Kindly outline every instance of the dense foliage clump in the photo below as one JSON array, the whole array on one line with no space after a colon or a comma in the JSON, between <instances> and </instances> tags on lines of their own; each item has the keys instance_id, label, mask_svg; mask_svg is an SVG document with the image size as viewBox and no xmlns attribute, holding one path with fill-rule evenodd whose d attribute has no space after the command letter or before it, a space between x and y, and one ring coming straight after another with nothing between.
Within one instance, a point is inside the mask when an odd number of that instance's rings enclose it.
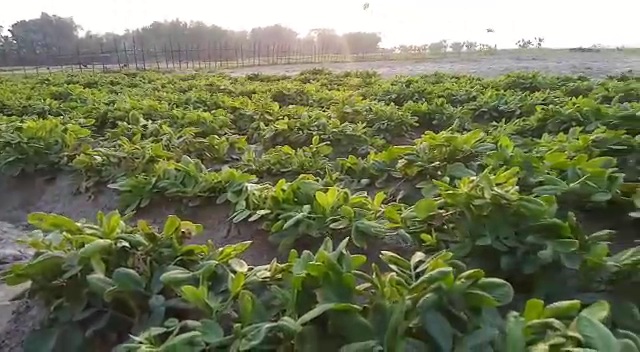
<instances>
[{"instance_id":1,"label":"dense foliage clump","mask_svg":"<svg viewBox=\"0 0 640 352\"><path fill-rule=\"evenodd\" d=\"M609 244L618 240L614 230L589 231L579 220L586 214L607 213L623 222L640 217L639 159L640 155L640 78L623 76L597 81L579 77L518 73L494 79L439 74L386 80L370 72L333 73L316 69L293 76L164 75L151 73L62 75L0 80L0 170L9 175L63 171L77 173L82 179L78 190L89 193L106 186L119 192L122 212L100 213L94 222L78 221L52 214L33 213L28 220L37 230L27 243L37 251L32 261L15 265L3 275L8 284L31 282L30 294L52 308L46 323L27 341L33 351L118 349L124 351L317 351L559 351L563 350L640 351L640 299L629 292L640 289L640 246L614 253ZM164 198L195 206L211 201L230 205L230 222L259 222L288 260L249 264L240 259L249 242L221 247L191 244L190 238L202 231L201 226L170 216L161 230L142 221L133 227L122 216ZM407 255L384 251L372 258L351 252L390 240L405 245ZM324 240L318 251L296 251L298 241L312 238Z\"/></svg>"}]
</instances>

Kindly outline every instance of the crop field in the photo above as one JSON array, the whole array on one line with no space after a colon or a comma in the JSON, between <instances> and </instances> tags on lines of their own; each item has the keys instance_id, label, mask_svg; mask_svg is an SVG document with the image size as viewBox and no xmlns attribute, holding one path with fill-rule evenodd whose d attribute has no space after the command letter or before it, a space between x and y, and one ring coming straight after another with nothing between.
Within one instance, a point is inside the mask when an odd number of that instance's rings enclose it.
<instances>
[{"instance_id":1,"label":"crop field","mask_svg":"<svg viewBox=\"0 0 640 352\"><path fill-rule=\"evenodd\" d=\"M145 72L0 77L0 219L34 230L24 242L35 254L26 261L14 264L1 275L7 285L30 283L26 299L41 305L43 319L29 335L11 343L15 327L0 334L0 351L11 351L24 341L24 351L362 351L523 351L640 351L640 248L637 244L640 209L640 76L622 75L594 79L584 76L518 72L491 78L468 75L435 74L387 78L370 71L333 72L315 68L292 75L169 74Z\"/></svg>"}]
</instances>

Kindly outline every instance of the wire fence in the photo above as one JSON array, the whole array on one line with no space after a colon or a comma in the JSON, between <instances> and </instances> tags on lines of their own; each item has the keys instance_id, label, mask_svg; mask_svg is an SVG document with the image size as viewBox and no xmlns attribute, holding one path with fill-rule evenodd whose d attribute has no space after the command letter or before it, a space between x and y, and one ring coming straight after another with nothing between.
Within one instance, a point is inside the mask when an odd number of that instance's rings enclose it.
<instances>
[{"instance_id":1,"label":"wire fence","mask_svg":"<svg viewBox=\"0 0 640 352\"><path fill-rule=\"evenodd\" d=\"M104 43L84 48L79 44L73 49L68 48L64 49L41 46L29 48L0 48L0 72L23 74L69 71L88 72L134 70L213 70L269 65L335 62L371 61L391 59L394 51L386 49L376 49L365 52L353 53L342 47L330 47L316 44L310 45L267 43L229 43L223 42L191 45L169 42L148 47L134 40L130 42L114 43L108 46Z\"/></svg>"}]
</instances>

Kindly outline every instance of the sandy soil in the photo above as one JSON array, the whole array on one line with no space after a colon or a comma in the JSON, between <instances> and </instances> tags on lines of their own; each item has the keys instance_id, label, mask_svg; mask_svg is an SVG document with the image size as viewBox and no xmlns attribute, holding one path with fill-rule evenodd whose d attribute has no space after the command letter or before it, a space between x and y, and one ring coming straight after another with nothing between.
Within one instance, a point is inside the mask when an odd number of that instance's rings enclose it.
<instances>
[{"instance_id":1,"label":"sandy soil","mask_svg":"<svg viewBox=\"0 0 640 352\"><path fill-rule=\"evenodd\" d=\"M343 63L308 64L268 66L241 68L228 70L232 75L241 75L256 72L271 74L295 74L301 71L317 67L322 67L337 71L358 70L374 70L386 77L398 75L416 75L436 72L465 73L488 77L500 75L515 71L539 71L556 74L584 74L591 77L603 77L631 71L640 74L640 54L611 51L595 53L586 53L563 51L540 51L530 50L526 52L500 52L494 55L467 57L457 57L452 54L442 58L433 58L420 61L387 61Z\"/></svg>"}]
</instances>

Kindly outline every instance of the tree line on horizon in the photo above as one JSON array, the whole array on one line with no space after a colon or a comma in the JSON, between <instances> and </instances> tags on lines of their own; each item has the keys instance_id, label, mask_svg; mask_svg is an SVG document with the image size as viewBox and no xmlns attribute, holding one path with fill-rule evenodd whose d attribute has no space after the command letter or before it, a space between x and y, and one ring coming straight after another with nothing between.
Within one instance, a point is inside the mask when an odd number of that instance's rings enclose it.
<instances>
[{"instance_id":1,"label":"tree line on horizon","mask_svg":"<svg viewBox=\"0 0 640 352\"><path fill-rule=\"evenodd\" d=\"M197 21L188 22L177 19L169 21L157 21L137 29L127 30L123 34L111 33L100 34L87 31L82 34L82 27L71 18L43 13L37 18L17 21L7 28L0 27L0 65L56 65L67 64L80 59L84 61L113 61L115 55L127 55L131 51L136 55L169 55L179 56L184 51L184 56L195 55L207 55L216 59L234 60L242 55L243 59L258 56L284 55L289 52L298 55L312 55L316 53L342 55L352 55L376 53L380 51L379 45L382 39L379 34L368 32L355 32L339 34L333 29L323 28L313 30L303 35L290 28L277 24L264 27L257 27L247 31L235 31Z\"/></svg>"}]
</instances>

